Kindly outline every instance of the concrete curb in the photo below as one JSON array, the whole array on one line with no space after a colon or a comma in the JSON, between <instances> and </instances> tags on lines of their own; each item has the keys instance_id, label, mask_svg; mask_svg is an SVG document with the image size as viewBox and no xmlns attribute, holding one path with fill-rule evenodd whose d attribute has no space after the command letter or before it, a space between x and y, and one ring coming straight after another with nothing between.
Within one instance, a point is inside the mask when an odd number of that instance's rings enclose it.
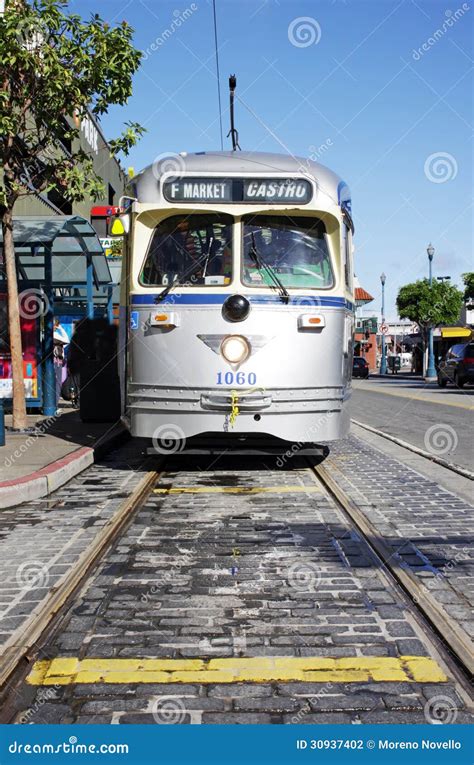
<instances>
[{"instance_id":1,"label":"concrete curb","mask_svg":"<svg viewBox=\"0 0 474 765\"><path fill-rule=\"evenodd\" d=\"M32 473L14 480L0 482L0 509L10 508L45 496L51 493L80 473L96 461L100 460L108 453L121 445L130 437L127 430L123 429L112 434L107 439L100 441L93 447L81 447L59 459Z\"/></svg>"},{"instance_id":2,"label":"concrete curb","mask_svg":"<svg viewBox=\"0 0 474 765\"><path fill-rule=\"evenodd\" d=\"M460 475L470 480L474 480L474 473L463 467L437 456L410 443L394 436L355 419L350 420L359 427L396 444L435 463Z\"/></svg>"}]
</instances>

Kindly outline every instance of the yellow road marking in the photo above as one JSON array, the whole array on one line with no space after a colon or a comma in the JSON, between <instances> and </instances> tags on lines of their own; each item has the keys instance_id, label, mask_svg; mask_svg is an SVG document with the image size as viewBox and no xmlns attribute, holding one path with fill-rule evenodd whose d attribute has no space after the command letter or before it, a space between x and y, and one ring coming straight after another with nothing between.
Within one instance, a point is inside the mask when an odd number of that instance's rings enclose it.
<instances>
[{"instance_id":1,"label":"yellow road marking","mask_svg":"<svg viewBox=\"0 0 474 765\"><path fill-rule=\"evenodd\" d=\"M359 390L363 392L372 392L399 397L408 398L411 400L415 400L442 406L447 406L461 408L469 410L474 409L474 404L466 404L458 402L444 401L446 400L441 401L405 392L399 391L397 392L375 387L376 386L370 387L354 386L354 390Z\"/></svg>"},{"instance_id":2,"label":"yellow road marking","mask_svg":"<svg viewBox=\"0 0 474 765\"><path fill-rule=\"evenodd\" d=\"M303 486L300 485L296 486L253 487L220 487L216 486L202 487L171 487L155 488L153 491L158 494L192 494L201 493L205 494L210 493L239 494L274 493L321 493L321 488L317 485L313 485Z\"/></svg>"},{"instance_id":3,"label":"yellow road marking","mask_svg":"<svg viewBox=\"0 0 474 765\"><path fill-rule=\"evenodd\" d=\"M384 657L357 657L329 658L316 657L264 657L197 659L153 659L59 658L37 661L27 678L27 682L32 685L62 685L92 683L130 684L145 683L196 683L201 684L246 682L257 683L283 681L328 682L414 682L433 683L446 682L447 678L434 659L418 656Z\"/></svg>"}]
</instances>

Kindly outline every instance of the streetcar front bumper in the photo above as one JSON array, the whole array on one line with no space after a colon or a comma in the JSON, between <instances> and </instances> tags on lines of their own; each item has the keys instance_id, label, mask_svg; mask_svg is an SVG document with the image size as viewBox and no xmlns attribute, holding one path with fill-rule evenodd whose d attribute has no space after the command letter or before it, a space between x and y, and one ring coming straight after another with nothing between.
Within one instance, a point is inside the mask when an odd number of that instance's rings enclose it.
<instances>
[{"instance_id":1,"label":"streetcar front bumper","mask_svg":"<svg viewBox=\"0 0 474 765\"><path fill-rule=\"evenodd\" d=\"M155 385L134 383L129 385L127 407L127 415L132 435L155 438L158 431L167 430L178 433L178 438L187 438L204 433L263 433L289 441L328 441L344 437L348 433L350 417L347 404L350 397L350 390L338 386L321 388L238 390L214 390L199 388L160 387Z\"/></svg>"}]
</instances>

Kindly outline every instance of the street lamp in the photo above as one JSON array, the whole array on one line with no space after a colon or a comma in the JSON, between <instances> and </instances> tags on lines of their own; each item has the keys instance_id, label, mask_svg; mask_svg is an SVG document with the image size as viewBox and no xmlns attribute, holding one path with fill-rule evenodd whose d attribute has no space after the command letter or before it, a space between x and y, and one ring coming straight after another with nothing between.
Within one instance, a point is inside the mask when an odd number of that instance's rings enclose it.
<instances>
[{"instance_id":1,"label":"street lamp","mask_svg":"<svg viewBox=\"0 0 474 765\"><path fill-rule=\"evenodd\" d=\"M386 356L386 350L384 329L385 319L384 291L385 289L386 275L382 272L380 279L382 287L382 305L381 309L382 329L381 327L382 335L382 352L380 368L380 375L384 375L387 371Z\"/></svg>"},{"instance_id":2,"label":"street lamp","mask_svg":"<svg viewBox=\"0 0 474 765\"><path fill-rule=\"evenodd\" d=\"M428 348L428 366L425 378L428 381L436 379L437 376L434 359L433 338L433 328L431 325L429 329ZM430 243L427 249L429 264L429 285L431 290L432 284L432 263L435 250L431 243Z\"/></svg>"}]
</instances>

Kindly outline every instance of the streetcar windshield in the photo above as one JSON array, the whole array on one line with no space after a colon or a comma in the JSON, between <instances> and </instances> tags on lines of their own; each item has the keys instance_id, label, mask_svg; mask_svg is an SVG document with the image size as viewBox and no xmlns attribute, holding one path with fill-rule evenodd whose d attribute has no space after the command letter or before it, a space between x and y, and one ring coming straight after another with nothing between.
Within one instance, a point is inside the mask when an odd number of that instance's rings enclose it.
<instances>
[{"instance_id":1,"label":"streetcar windshield","mask_svg":"<svg viewBox=\"0 0 474 765\"><path fill-rule=\"evenodd\" d=\"M140 277L140 282L146 286L168 286L172 284L190 286L212 286L229 284L232 278L232 230L233 218L229 215L213 213L207 214L175 215L163 220L155 228Z\"/></svg>"},{"instance_id":2,"label":"streetcar windshield","mask_svg":"<svg viewBox=\"0 0 474 765\"><path fill-rule=\"evenodd\" d=\"M262 260L275 272L283 286L293 288L328 288L333 286L334 279L324 223L318 218L265 215L248 215L243 217L243 283L249 286L273 286L267 271L259 267L255 251L260 255Z\"/></svg>"}]
</instances>

